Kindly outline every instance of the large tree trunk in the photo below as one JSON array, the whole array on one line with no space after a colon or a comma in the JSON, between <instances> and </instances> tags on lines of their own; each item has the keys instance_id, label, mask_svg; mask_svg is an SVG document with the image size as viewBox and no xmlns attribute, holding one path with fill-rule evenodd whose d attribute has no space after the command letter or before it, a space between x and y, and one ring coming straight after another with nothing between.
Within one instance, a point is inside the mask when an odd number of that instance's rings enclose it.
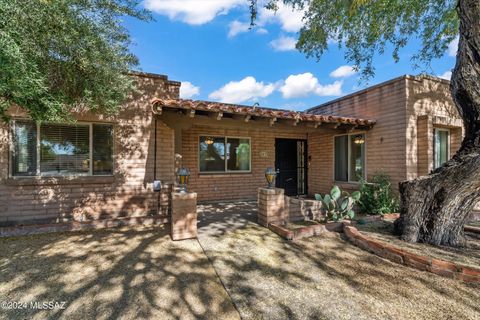
<instances>
[{"instance_id":1,"label":"large tree trunk","mask_svg":"<svg viewBox=\"0 0 480 320\"><path fill-rule=\"evenodd\" d=\"M412 242L425 242L438 245L462 246L465 242L464 227L465 221L476 203L480 198L480 29L480 0L459 0L457 10L460 21L460 27L459 48L456 65L453 71L451 82L451 89L454 101L464 123L465 129L465 136L460 149L451 160L431 174L411 181L407 181L400 184L401 201L400 217L395 224L396 231L402 235L402 239Z\"/></svg>"}]
</instances>

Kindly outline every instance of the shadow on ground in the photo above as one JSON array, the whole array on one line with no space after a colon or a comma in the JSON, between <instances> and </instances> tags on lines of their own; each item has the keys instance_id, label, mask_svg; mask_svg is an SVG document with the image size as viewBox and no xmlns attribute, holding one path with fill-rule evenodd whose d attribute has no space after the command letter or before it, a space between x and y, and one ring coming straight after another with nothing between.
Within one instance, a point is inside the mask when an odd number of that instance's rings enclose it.
<instances>
[{"instance_id":1,"label":"shadow on ground","mask_svg":"<svg viewBox=\"0 0 480 320\"><path fill-rule=\"evenodd\" d=\"M255 223L256 202L238 202L199 206L199 240L227 289L243 319L265 318L270 319L474 319L480 318L480 287L441 277L394 264L357 248L344 240L337 234L288 242Z\"/></svg>"},{"instance_id":2,"label":"shadow on ground","mask_svg":"<svg viewBox=\"0 0 480 320\"><path fill-rule=\"evenodd\" d=\"M178 242L171 241L166 228L146 228L114 229L64 234L50 234L25 237L0 239L0 300L29 302L34 301L66 301L66 309L44 310L25 309L19 310L0 309L0 318L5 319L145 319L201 319L238 318L238 315L207 258L196 240L189 240Z\"/></svg>"}]
</instances>

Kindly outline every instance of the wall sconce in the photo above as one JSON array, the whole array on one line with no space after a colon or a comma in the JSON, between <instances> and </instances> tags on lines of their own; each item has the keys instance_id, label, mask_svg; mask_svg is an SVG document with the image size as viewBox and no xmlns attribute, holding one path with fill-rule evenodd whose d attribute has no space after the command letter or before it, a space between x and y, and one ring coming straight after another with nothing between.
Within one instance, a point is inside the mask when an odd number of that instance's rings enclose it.
<instances>
[{"instance_id":1,"label":"wall sconce","mask_svg":"<svg viewBox=\"0 0 480 320\"><path fill-rule=\"evenodd\" d=\"M190 175L190 171L186 168L183 168L183 167L179 169L177 173L178 178L178 182L181 188L181 191L186 192L187 190L188 179Z\"/></svg>"},{"instance_id":2,"label":"wall sconce","mask_svg":"<svg viewBox=\"0 0 480 320\"><path fill-rule=\"evenodd\" d=\"M364 135L356 135L354 138L354 143L357 144L363 144L365 141L364 137L362 136Z\"/></svg>"},{"instance_id":3,"label":"wall sconce","mask_svg":"<svg viewBox=\"0 0 480 320\"><path fill-rule=\"evenodd\" d=\"M206 137L204 141L207 145L210 145L214 143L214 141L213 137Z\"/></svg>"}]
</instances>

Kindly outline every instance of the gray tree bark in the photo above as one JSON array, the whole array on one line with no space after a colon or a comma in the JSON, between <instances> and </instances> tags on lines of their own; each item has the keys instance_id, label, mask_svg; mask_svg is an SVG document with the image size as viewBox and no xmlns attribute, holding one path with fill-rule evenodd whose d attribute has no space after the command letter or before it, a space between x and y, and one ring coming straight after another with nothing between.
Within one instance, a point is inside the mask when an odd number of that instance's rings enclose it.
<instances>
[{"instance_id":1,"label":"gray tree bark","mask_svg":"<svg viewBox=\"0 0 480 320\"><path fill-rule=\"evenodd\" d=\"M395 223L395 229L401 235L402 239L411 242L424 242L437 245L461 246L465 244L464 224L468 216L477 202L480 198L480 0L459 0L457 10L460 21L459 38L459 47L456 64L452 74L451 85L451 90L454 102L463 120L465 131L465 136L459 151L446 164L429 175L409 181L402 182L400 186L401 202L400 217Z\"/></svg>"}]
</instances>

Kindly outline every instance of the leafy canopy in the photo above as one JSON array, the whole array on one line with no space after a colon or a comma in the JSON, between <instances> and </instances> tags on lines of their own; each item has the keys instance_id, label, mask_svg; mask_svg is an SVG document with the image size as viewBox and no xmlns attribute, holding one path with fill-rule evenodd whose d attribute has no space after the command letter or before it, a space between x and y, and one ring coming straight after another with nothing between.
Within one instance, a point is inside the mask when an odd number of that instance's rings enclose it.
<instances>
[{"instance_id":1,"label":"leafy canopy","mask_svg":"<svg viewBox=\"0 0 480 320\"><path fill-rule=\"evenodd\" d=\"M368 78L374 75L375 69L372 62L375 54L384 54L386 50L391 50L395 63L400 59L399 51L406 45L409 40L417 39L421 44L421 49L411 58L415 67L423 66L428 69L431 60L443 56L449 44L458 35L459 21L456 10L457 0L269 0L267 7L275 11L279 2L292 5L295 9L305 9L304 26L300 32L297 49L307 55L319 59L328 48L328 44L332 42L338 42L338 46L346 49L345 59L353 63L356 69L360 69L364 77ZM250 0L253 24L256 17L256 8L257 0Z\"/></svg>"},{"instance_id":2,"label":"leafy canopy","mask_svg":"<svg viewBox=\"0 0 480 320\"><path fill-rule=\"evenodd\" d=\"M122 17L128 16L144 20L151 19L149 12L138 9L138 1L132 0L0 0L0 117L8 119L6 112L11 105L17 105L26 109L31 117L38 121L58 121L70 119L69 112L73 107L82 106L90 110L110 113L115 112L119 105L127 96L133 85L127 74L132 67L138 64L137 58L129 52L130 39L127 31L121 24Z\"/></svg>"}]
</instances>

